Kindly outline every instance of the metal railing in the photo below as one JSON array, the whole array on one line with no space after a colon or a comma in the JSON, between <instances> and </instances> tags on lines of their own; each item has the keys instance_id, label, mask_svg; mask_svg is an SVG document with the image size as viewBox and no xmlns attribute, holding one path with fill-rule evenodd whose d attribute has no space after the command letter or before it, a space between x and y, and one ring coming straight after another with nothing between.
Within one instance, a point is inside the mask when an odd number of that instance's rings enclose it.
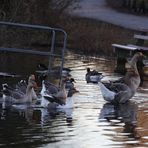
<instances>
[{"instance_id":1,"label":"metal railing","mask_svg":"<svg viewBox=\"0 0 148 148\"><path fill-rule=\"evenodd\" d=\"M18 28L28 29L43 30L50 31L48 32L52 33L51 44L50 52L46 52L33 50L31 49L27 50L18 48L14 48L0 47L0 51L11 52L16 52L32 54L37 55L45 56L49 56L48 72L50 73L51 69L52 71L51 66L52 60L54 57L58 57L61 58L60 73L60 79L62 76L62 72L64 64L64 56L66 48L67 40L67 33L62 29L58 28L54 28L46 26L36 25L25 24L9 22L0 21L0 26L4 26ZM55 54L54 55L55 45L55 36L57 32L61 32L63 34L62 51L61 55ZM61 83L61 78L60 80L60 85Z\"/></svg>"}]
</instances>

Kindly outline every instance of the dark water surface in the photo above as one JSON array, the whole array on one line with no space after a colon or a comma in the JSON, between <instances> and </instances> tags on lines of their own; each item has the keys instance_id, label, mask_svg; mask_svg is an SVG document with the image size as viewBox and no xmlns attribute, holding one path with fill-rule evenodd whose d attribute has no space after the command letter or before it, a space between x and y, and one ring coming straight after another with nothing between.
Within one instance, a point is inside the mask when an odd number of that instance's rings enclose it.
<instances>
[{"instance_id":1,"label":"dark water surface","mask_svg":"<svg viewBox=\"0 0 148 148\"><path fill-rule=\"evenodd\" d=\"M66 57L65 67L69 67L72 69L71 73L76 81L75 85L79 92L73 95L74 103L74 108L72 109L59 110L56 112L51 112L47 109L35 108L30 108L26 109L22 107L18 109L11 108L4 110L0 109L0 147L11 148L11 147L26 148L33 148L35 147L46 148L50 147L55 148L116 148L131 148L129 147L141 148L148 147L148 90L146 86L141 87L131 101L126 104L121 105L117 107L107 103L103 100L98 84L87 84L85 81L86 68L89 67L103 73L106 77L103 79L116 79L119 77L113 73L115 62L112 60L83 57L84 56L68 53ZM18 64L13 67L17 73L26 76L34 71L36 63L41 61L44 62L43 58L39 60L34 57L30 57L27 59L22 56L22 63L18 59ZM8 58L10 59L1 60L3 63L2 69L8 72L12 69L13 64L15 58ZM1 78L1 82L8 82L13 80L5 78Z\"/></svg>"}]
</instances>

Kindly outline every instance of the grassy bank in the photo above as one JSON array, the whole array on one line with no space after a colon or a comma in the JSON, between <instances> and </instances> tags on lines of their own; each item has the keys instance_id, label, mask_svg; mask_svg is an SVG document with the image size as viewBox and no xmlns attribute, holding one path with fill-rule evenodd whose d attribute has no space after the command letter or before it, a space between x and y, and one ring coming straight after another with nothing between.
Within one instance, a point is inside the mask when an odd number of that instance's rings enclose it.
<instances>
[{"instance_id":1,"label":"grassy bank","mask_svg":"<svg viewBox=\"0 0 148 148\"><path fill-rule=\"evenodd\" d=\"M68 36L67 44L67 48L76 52L94 56L104 55L111 56L113 55L113 49L111 45L111 44L116 43L124 44L133 42L133 37L134 31L123 28L110 24L90 19L82 18L71 17L67 16L68 17L65 17L59 22L54 26L51 27L56 27L64 29L67 32ZM30 30L30 31L24 29L24 30L11 29L1 28L0 31L2 35L0 38L1 44L3 46L26 48L33 48L37 49L39 48L43 50L44 49L48 51L50 46L51 36L48 32ZM59 43L63 41L63 40L62 36L56 36L58 43L58 45L60 45Z\"/></svg>"},{"instance_id":2,"label":"grassy bank","mask_svg":"<svg viewBox=\"0 0 148 148\"><path fill-rule=\"evenodd\" d=\"M134 31L115 26L111 24L106 23L90 19L80 18L69 18L68 21L64 21L61 25L62 29L64 27L68 34L68 47L69 49L73 49L76 52L81 52L85 54L93 55L97 55L101 54L110 56L113 55L113 49L111 45L113 43L119 43L124 44L133 42L133 37Z\"/></svg>"}]
</instances>

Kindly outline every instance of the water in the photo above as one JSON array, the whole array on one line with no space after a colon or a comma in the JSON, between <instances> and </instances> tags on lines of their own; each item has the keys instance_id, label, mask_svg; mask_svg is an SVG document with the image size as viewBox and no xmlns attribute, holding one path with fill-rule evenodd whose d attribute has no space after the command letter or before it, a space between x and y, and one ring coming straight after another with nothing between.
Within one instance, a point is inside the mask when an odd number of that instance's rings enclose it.
<instances>
[{"instance_id":1,"label":"water","mask_svg":"<svg viewBox=\"0 0 148 148\"><path fill-rule=\"evenodd\" d=\"M5 110L0 109L0 147L8 148L11 147L32 148L37 147L42 148L46 148L50 147L55 148L99 148L97 147L106 148L119 148L130 147L141 148L148 147L148 91L146 86L140 88L136 94L130 102L126 104L116 107L110 104L108 104L103 100L98 84L87 84L85 81L86 68L89 67L103 73L107 77L103 78L107 80L109 79L113 80L118 78L119 76L113 73L115 61L101 58L90 58L79 55L68 53L66 57L65 67L69 67L72 69L71 73L76 81L75 85L79 92L73 95L74 101L74 109L61 109L56 112L45 109L37 108L26 108L26 106L22 106L17 108L12 108ZM10 81L7 79L3 79L3 81Z\"/></svg>"}]
</instances>

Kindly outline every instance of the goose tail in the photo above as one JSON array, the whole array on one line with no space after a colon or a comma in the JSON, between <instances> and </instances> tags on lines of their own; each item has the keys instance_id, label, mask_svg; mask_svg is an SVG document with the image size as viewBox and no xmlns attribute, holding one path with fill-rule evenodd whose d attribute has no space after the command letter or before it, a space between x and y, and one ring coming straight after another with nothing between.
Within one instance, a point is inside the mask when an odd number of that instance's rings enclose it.
<instances>
[{"instance_id":1,"label":"goose tail","mask_svg":"<svg viewBox=\"0 0 148 148\"><path fill-rule=\"evenodd\" d=\"M46 99L43 97L42 96L41 103L41 107L45 107L44 108L48 107L48 106L50 102Z\"/></svg>"},{"instance_id":2,"label":"goose tail","mask_svg":"<svg viewBox=\"0 0 148 148\"><path fill-rule=\"evenodd\" d=\"M74 108L74 101L73 97L67 97L67 99L65 105L58 105L57 108L63 109L67 109Z\"/></svg>"},{"instance_id":3,"label":"goose tail","mask_svg":"<svg viewBox=\"0 0 148 148\"><path fill-rule=\"evenodd\" d=\"M98 84L99 84L102 95L105 100L111 102L114 100L115 96L115 92L114 92L110 90L106 87L105 86L103 83L99 82Z\"/></svg>"}]
</instances>

